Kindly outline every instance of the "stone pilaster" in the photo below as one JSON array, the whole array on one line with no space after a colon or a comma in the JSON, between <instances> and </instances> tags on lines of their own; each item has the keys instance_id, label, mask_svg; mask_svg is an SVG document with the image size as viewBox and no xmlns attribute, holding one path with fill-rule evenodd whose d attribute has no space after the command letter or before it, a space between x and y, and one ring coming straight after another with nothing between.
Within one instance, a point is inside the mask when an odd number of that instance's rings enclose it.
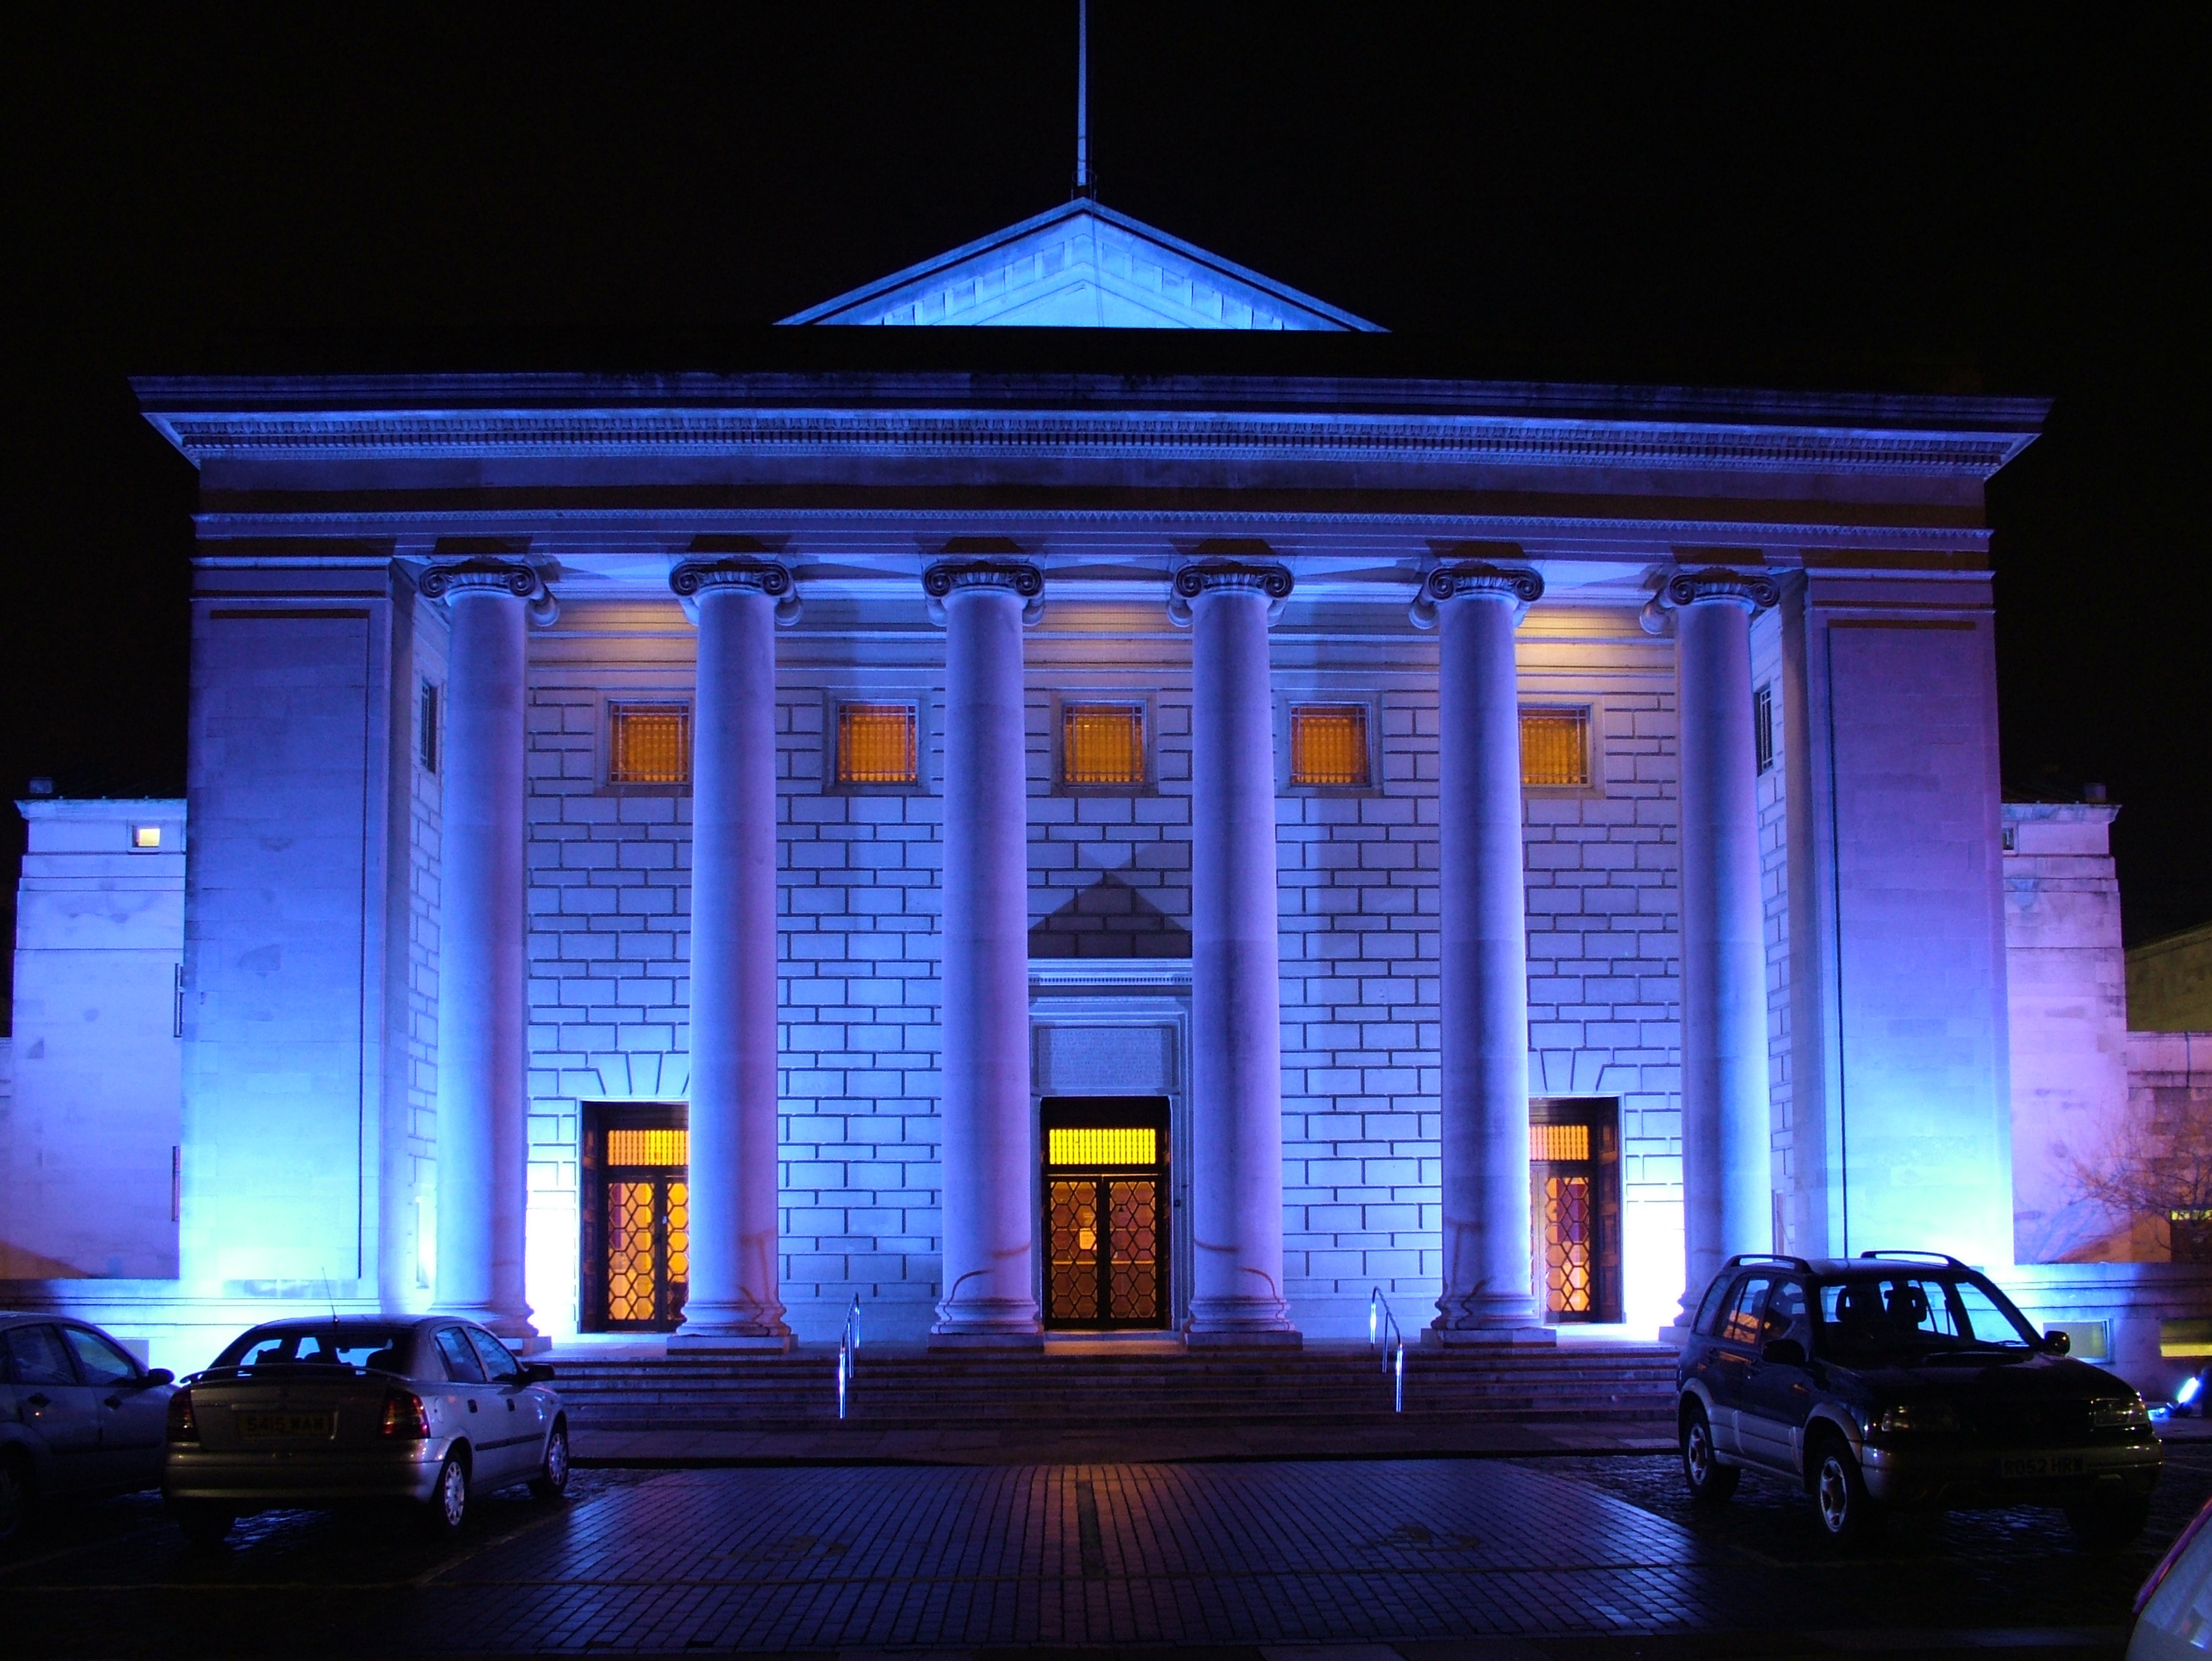
<instances>
[{"instance_id":1,"label":"stone pilaster","mask_svg":"<svg viewBox=\"0 0 2212 1661\"><path fill-rule=\"evenodd\" d=\"M781 1351L793 1342L780 1296L775 629L779 608L793 601L789 571L772 560L742 555L683 562L671 575L671 588L692 603L699 634L694 711L690 960L690 1278L684 1320L671 1348Z\"/></svg>"},{"instance_id":2,"label":"stone pilaster","mask_svg":"<svg viewBox=\"0 0 2212 1661\"><path fill-rule=\"evenodd\" d=\"M941 607L947 635L943 905L943 1294L929 1343L934 1347L1036 1345L1042 1340L1035 1286L1034 1145L1030 1125L1026 795L1022 628L1042 595L1042 573L1018 558L948 558L928 567L922 583L933 608Z\"/></svg>"},{"instance_id":3,"label":"stone pilaster","mask_svg":"<svg viewBox=\"0 0 2212 1661\"><path fill-rule=\"evenodd\" d=\"M1273 707L1268 640L1271 616L1292 590L1292 573L1271 560L1204 555L1176 570L1170 614L1194 633L1192 921L1193 1294L1185 1336L1193 1346L1300 1343L1282 1294L1283 1256L1280 996Z\"/></svg>"},{"instance_id":4,"label":"stone pilaster","mask_svg":"<svg viewBox=\"0 0 2212 1661\"><path fill-rule=\"evenodd\" d=\"M534 1337L526 1294L526 1114L524 860L526 630L531 614L547 615L551 603L538 570L520 560L486 557L432 566L421 579L421 592L447 603L451 621L447 691L438 1009L436 1308L478 1320L506 1338Z\"/></svg>"},{"instance_id":5,"label":"stone pilaster","mask_svg":"<svg viewBox=\"0 0 2212 1661\"><path fill-rule=\"evenodd\" d=\"M1429 573L1420 603L1434 609L1440 631L1441 1054L1440 1139L1443 1287L1430 1339L1445 1343L1552 1343L1534 1307L1528 1154L1527 955L1519 716L1514 630L1545 585L1534 570L1476 561L1445 563Z\"/></svg>"}]
</instances>

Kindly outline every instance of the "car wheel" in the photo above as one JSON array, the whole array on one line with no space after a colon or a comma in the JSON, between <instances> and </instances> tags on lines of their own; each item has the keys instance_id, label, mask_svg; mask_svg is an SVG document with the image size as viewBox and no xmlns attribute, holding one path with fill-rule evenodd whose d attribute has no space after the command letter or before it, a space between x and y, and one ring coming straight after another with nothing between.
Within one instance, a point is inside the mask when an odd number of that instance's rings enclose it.
<instances>
[{"instance_id":1,"label":"car wheel","mask_svg":"<svg viewBox=\"0 0 2212 1661\"><path fill-rule=\"evenodd\" d=\"M540 1473L530 1480L529 1487L532 1496L542 1501L556 1501L562 1497L568 1484L570 1473L570 1457L568 1432L564 1422L556 1422L549 1436Z\"/></svg>"},{"instance_id":2,"label":"car wheel","mask_svg":"<svg viewBox=\"0 0 2212 1661\"><path fill-rule=\"evenodd\" d=\"M1813 1497L1824 1535L1834 1544L1849 1549L1863 1543L1879 1534L1884 1519L1881 1508L1867 1490L1857 1460L1839 1440L1830 1436L1817 1446L1812 1483Z\"/></svg>"},{"instance_id":3,"label":"car wheel","mask_svg":"<svg viewBox=\"0 0 2212 1661\"><path fill-rule=\"evenodd\" d=\"M199 1503L178 1504L173 1510L175 1521L188 1543L198 1549L212 1549L221 1547L236 1521L234 1513L219 1506Z\"/></svg>"},{"instance_id":4,"label":"car wheel","mask_svg":"<svg viewBox=\"0 0 2212 1661\"><path fill-rule=\"evenodd\" d=\"M2124 1546L2136 1540L2148 1524L2150 1501L2146 1497L2086 1503L2065 1507L2065 1515L2078 1541L2086 1547L2106 1549Z\"/></svg>"},{"instance_id":5,"label":"car wheel","mask_svg":"<svg viewBox=\"0 0 2212 1661\"><path fill-rule=\"evenodd\" d=\"M29 1533L33 1516L33 1495L29 1476L20 1455L0 1455L0 1545L14 1543Z\"/></svg>"},{"instance_id":6,"label":"car wheel","mask_svg":"<svg viewBox=\"0 0 2212 1661\"><path fill-rule=\"evenodd\" d=\"M441 1469L432 1496L424 1504L421 1518L428 1531L435 1537L449 1537L459 1533L465 1519L469 1498L469 1479L466 1466L459 1455L449 1455Z\"/></svg>"},{"instance_id":7,"label":"car wheel","mask_svg":"<svg viewBox=\"0 0 2212 1661\"><path fill-rule=\"evenodd\" d=\"M1703 1408L1692 1403L1683 1416L1680 1431L1681 1468L1693 1501L1715 1505L1728 1500L1737 1488L1741 1476L1741 1468L1721 1464L1717 1456L1708 1416Z\"/></svg>"}]
</instances>

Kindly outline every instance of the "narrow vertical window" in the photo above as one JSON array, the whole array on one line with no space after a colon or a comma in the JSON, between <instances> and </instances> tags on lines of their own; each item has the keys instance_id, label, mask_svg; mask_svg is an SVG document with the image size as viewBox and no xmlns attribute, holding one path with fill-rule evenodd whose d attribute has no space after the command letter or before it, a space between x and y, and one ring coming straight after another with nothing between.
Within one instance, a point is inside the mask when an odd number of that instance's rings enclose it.
<instances>
[{"instance_id":1,"label":"narrow vertical window","mask_svg":"<svg viewBox=\"0 0 2212 1661\"><path fill-rule=\"evenodd\" d=\"M915 706L908 703L848 702L838 706L836 740L836 781L840 785L913 785L918 780L917 724Z\"/></svg>"},{"instance_id":2,"label":"narrow vertical window","mask_svg":"<svg viewBox=\"0 0 2212 1661\"><path fill-rule=\"evenodd\" d=\"M1364 705L1295 705L1291 711L1291 785L1302 786L1363 786L1370 782L1366 711Z\"/></svg>"},{"instance_id":3,"label":"narrow vertical window","mask_svg":"<svg viewBox=\"0 0 2212 1661\"><path fill-rule=\"evenodd\" d=\"M690 711L678 704L652 706L617 706L611 710L610 782L619 784L676 784L688 781L690 757Z\"/></svg>"},{"instance_id":4,"label":"narrow vertical window","mask_svg":"<svg viewBox=\"0 0 2212 1661\"><path fill-rule=\"evenodd\" d=\"M1062 782L1071 785L1139 785L1146 780L1144 706L1137 704L1068 703L1062 706Z\"/></svg>"},{"instance_id":5,"label":"narrow vertical window","mask_svg":"<svg viewBox=\"0 0 2212 1661\"><path fill-rule=\"evenodd\" d=\"M1758 688L1754 694L1754 729L1757 772L1762 775L1771 769L1776 759L1772 683L1769 682Z\"/></svg>"},{"instance_id":6,"label":"narrow vertical window","mask_svg":"<svg viewBox=\"0 0 2212 1661\"><path fill-rule=\"evenodd\" d=\"M434 683L426 681L421 684L419 719L420 733L420 765L424 772L435 774L439 766L439 688Z\"/></svg>"},{"instance_id":7,"label":"narrow vertical window","mask_svg":"<svg viewBox=\"0 0 2212 1661\"><path fill-rule=\"evenodd\" d=\"M1523 708L1520 718L1522 784L1533 786L1588 786L1591 778L1589 752L1589 712L1585 708Z\"/></svg>"}]
</instances>

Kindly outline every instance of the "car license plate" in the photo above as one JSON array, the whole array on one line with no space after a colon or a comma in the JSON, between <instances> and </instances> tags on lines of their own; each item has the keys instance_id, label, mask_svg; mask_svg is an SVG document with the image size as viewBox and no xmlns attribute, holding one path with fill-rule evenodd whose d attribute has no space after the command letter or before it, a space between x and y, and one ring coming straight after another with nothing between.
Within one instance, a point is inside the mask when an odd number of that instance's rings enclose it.
<instances>
[{"instance_id":1,"label":"car license plate","mask_svg":"<svg viewBox=\"0 0 2212 1661\"><path fill-rule=\"evenodd\" d=\"M252 1440L308 1438L331 1438L334 1434L334 1416L333 1413L275 1412L250 1412L240 1414L238 1422L241 1437Z\"/></svg>"},{"instance_id":2,"label":"car license plate","mask_svg":"<svg viewBox=\"0 0 2212 1661\"><path fill-rule=\"evenodd\" d=\"M2001 1460L2000 1475L2005 1478L2027 1478L2077 1476L2084 1474L2085 1465L2081 1455L2052 1454L2006 1457Z\"/></svg>"}]
</instances>

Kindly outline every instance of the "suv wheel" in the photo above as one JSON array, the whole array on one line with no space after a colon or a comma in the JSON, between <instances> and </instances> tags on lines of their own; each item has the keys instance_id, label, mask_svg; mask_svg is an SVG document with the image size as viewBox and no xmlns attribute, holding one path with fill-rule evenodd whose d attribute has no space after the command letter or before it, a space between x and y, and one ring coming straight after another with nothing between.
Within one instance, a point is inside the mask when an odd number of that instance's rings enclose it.
<instances>
[{"instance_id":1,"label":"suv wheel","mask_svg":"<svg viewBox=\"0 0 2212 1661\"><path fill-rule=\"evenodd\" d=\"M1694 1502L1717 1504L1728 1500L1736 1490L1741 1476L1741 1468L1721 1464L1717 1456L1709 1420L1704 1408L1692 1402L1683 1414L1680 1434L1681 1463L1685 1479Z\"/></svg>"},{"instance_id":2,"label":"suv wheel","mask_svg":"<svg viewBox=\"0 0 2212 1661\"><path fill-rule=\"evenodd\" d=\"M2150 1504L2147 1497L2083 1503L2065 1507L2065 1515L2079 1542L2086 1547L2107 1549L2124 1546L2136 1538L2147 1525Z\"/></svg>"},{"instance_id":3,"label":"suv wheel","mask_svg":"<svg viewBox=\"0 0 2212 1661\"><path fill-rule=\"evenodd\" d=\"M1836 1545L1849 1548L1862 1544L1879 1533L1884 1519L1878 1502L1868 1493L1857 1461L1839 1438L1831 1434L1816 1446L1811 1482L1812 1494L1824 1535Z\"/></svg>"}]
</instances>

